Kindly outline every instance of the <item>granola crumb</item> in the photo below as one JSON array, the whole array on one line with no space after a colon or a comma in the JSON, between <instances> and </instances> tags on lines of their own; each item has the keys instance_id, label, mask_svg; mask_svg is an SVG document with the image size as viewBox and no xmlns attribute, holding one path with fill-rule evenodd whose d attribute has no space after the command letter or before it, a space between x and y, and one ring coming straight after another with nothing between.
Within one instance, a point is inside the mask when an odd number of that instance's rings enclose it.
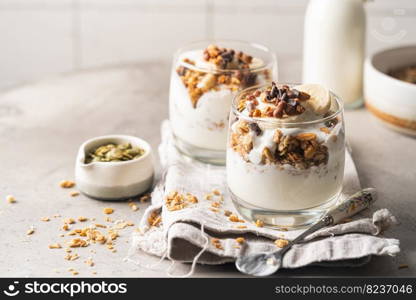
<instances>
[{"instance_id":1,"label":"granola crumb","mask_svg":"<svg viewBox=\"0 0 416 300\"><path fill-rule=\"evenodd\" d=\"M223 250L223 246L222 248L221 241L217 238L212 238L211 240L211 244L217 248L218 249Z\"/></svg>"},{"instance_id":2,"label":"granola crumb","mask_svg":"<svg viewBox=\"0 0 416 300\"><path fill-rule=\"evenodd\" d=\"M72 254L68 253L64 258L65 260L72 261L77 260L79 257L80 256L76 253Z\"/></svg>"},{"instance_id":3,"label":"granola crumb","mask_svg":"<svg viewBox=\"0 0 416 300\"><path fill-rule=\"evenodd\" d=\"M214 189L212 192L213 194L217 196L221 195L221 193L218 189Z\"/></svg>"},{"instance_id":4,"label":"granola crumb","mask_svg":"<svg viewBox=\"0 0 416 300\"><path fill-rule=\"evenodd\" d=\"M69 231L70 228L68 224L66 223L64 223L62 227L63 230L65 231Z\"/></svg>"},{"instance_id":5,"label":"granola crumb","mask_svg":"<svg viewBox=\"0 0 416 300\"><path fill-rule=\"evenodd\" d=\"M76 223L74 219L72 218L68 218L64 220L64 223L67 224L75 224Z\"/></svg>"},{"instance_id":6,"label":"granola crumb","mask_svg":"<svg viewBox=\"0 0 416 300\"><path fill-rule=\"evenodd\" d=\"M224 213L224 215L228 217L232 215L232 212L228 210L225 210Z\"/></svg>"},{"instance_id":7,"label":"granola crumb","mask_svg":"<svg viewBox=\"0 0 416 300\"><path fill-rule=\"evenodd\" d=\"M103 209L104 214L112 214L114 211L114 209L109 207L107 207Z\"/></svg>"},{"instance_id":8,"label":"granola crumb","mask_svg":"<svg viewBox=\"0 0 416 300\"><path fill-rule=\"evenodd\" d=\"M72 191L74 192L70 192L70 194L68 194L72 197L75 197L80 195L80 192L76 191Z\"/></svg>"},{"instance_id":9,"label":"granola crumb","mask_svg":"<svg viewBox=\"0 0 416 300\"><path fill-rule=\"evenodd\" d=\"M217 202L214 202L210 205L215 208L218 208L222 205L220 203L216 201Z\"/></svg>"},{"instance_id":10,"label":"granola crumb","mask_svg":"<svg viewBox=\"0 0 416 300\"><path fill-rule=\"evenodd\" d=\"M244 237L239 237L235 239L237 243L242 244L246 242L244 241L246 241Z\"/></svg>"},{"instance_id":11,"label":"granola crumb","mask_svg":"<svg viewBox=\"0 0 416 300\"><path fill-rule=\"evenodd\" d=\"M136 211L140 208L132 201L129 201L128 204L130 208L134 211Z\"/></svg>"},{"instance_id":12,"label":"granola crumb","mask_svg":"<svg viewBox=\"0 0 416 300\"><path fill-rule=\"evenodd\" d=\"M153 211L150 216L149 216L147 221L150 226L158 226L161 222L162 220L160 215L159 212L155 211Z\"/></svg>"},{"instance_id":13,"label":"granola crumb","mask_svg":"<svg viewBox=\"0 0 416 300\"><path fill-rule=\"evenodd\" d=\"M204 197L205 200L211 200L212 198L212 194L205 194Z\"/></svg>"},{"instance_id":14,"label":"granola crumb","mask_svg":"<svg viewBox=\"0 0 416 300\"><path fill-rule=\"evenodd\" d=\"M410 267L406 264L400 264L398 267L398 269L406 269Z\"/></svg>"},{"instance_id":15,"label":"granola crumb","mask_svg":"<svg viewBox=\"0 0 416 300\"><path fill-rule=\"evenodd\" d=\"M240 229L245 229L248 227L244 225L237 225L239 226L235 226L235 228Z\"/></svg>"},{"instance_id":16,"label":"granola crumb","mask_svg":"<svg viewBox=\"0 0 416 300\"><path fill-rule=\"evenodd\" d=\"M258 227L264 227L264 222L263 221L258 219L258 220L255 221L255 225Z\"/></svg>"},{"instance_id":17,"label":"granola crumb","mask_svg":"<svg viewBox=\"0 0 416 300\"><path fill-rule=\"evenodd\" d=\"M81 217L78 217L78 221L81 222L89 221L88 220L88 218L83 216L79 216Z\"/></svg>"},{"instance_id":18,"label":"granola crumb","mask_svg":"<svg viewBox=\"0 0 416 300\"><path fill-rule=\"evenodd\" d=\"M283 248L289 244L289 241L285 239L278 239L274 241L275 245L280 248Z\"/></svg>"},{"instance_id":19,"label":"granola crumb","mask_svg":"<svg viewBox=\"0 0 416 300\"><path fill-rule=\"evenodd\" d=\"M68 244L68 246L72 248L82 247L86 247L90 244L87 241L79 238L74 238L76 239L72 239Z\"/></svg>"},{"instance_id":20,"label":"granola crumb","mask_svg":"<svg viewBox=\"0 0 416 300\"><path fill-rule=\"evenodd\" d=\"M88 258L88 259L83 262L86 263L88 266L93 267L95 264L91 257Z\"/></svg>"},{"instance_id":21,"label":"granola crumb","mask_svg":"<svg viewBox=\"0 0 416 300\"><path fill-rule=\"evenodd\" d=\"M229 221L234 222L240 222L244 223L245 221L241 219L236 215L235 214L231 214L229 217Z\"/></svg>"},{"instance_id":22,"label":"granola crumb","mask_svg":"<svg viewBox=\"0 0 416 300\"><path fill-rule=\"evenodd\" d=\"M150 200L151 198L150 194L146 194L142 196L139 198L139 201L142 203L144 203Z\"/></svg>"},{"instance_id":23,"label":"granola crumb","mask_svg":"<svg viewBox=\"0 0 416 300\"><path fill-rule=\"evenodd\" d=\"M15 203L17 202L14 196L12 195L8 195L7 194L6 199L7 202L13 204L11 203Z\"/></svg>"},{"instance_id":24,"label":"granola crumb","mask_svg":"<svg viewBox=\"0 0 416 300\"><path fill-rule=\"evenodd\" d=\"M58 243L53 243L55 244L51 244L47 247L49 247L49 249L59 249L63 247Z\"/></svg>"},{"instance_id":25,"label":"granola crumb","mask_svg":"<svg viewBox=\"0 0 416 300\"><path fill-rule=\"evenodd\" d=\"M75 186L75 182L68 180L62 180L59 184L61 188L71 188Z\"/></svg>"},{"instance_id":26,"label":"granola crumb","mask_svg":"<svg viewBox=\"0 0 416 300\"><path fill-rule=\"evenodd\" d=\"M216 208L211 208L213 207L209 208L212 212L217 213L220 211Z\"/></svg>"},{"instance_id":27,"label":"granola crumb","mask_svg":"<svg viewBox=\"0 0 416 300\"><path fill-rule=\"evenodd\" d=\"M42 217L40 220L44 222L49 222L50 220L50 218L48 217Z\"/></svg>"},{"instance_id":28,"label":"granola crumb","mask_svg":"<svg viewBox=\"0 0 416 300\"><path fill-rule=\"evenodd\" d=\"M31 235L36 232L35 231L35 230L33 226L32 225L28 231L27 230L27 235Z\"/></svg>"}]
</instances>

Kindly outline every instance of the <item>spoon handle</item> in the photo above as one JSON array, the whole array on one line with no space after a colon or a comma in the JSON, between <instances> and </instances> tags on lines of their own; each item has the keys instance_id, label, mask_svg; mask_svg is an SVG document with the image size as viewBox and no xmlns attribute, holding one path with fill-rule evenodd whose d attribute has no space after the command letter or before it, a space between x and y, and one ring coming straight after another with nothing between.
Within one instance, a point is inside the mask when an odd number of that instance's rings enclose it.
<instances>
[{"instance_id":1,"label":"spoon handle","mask_svg":"<svg viewBox=\"0 0 416 300\"><path fill-rule=\"evenodd\" d=\"M344 201L329 211L327 215L333 217L333 223L335 224L341 221L346 218L350 217L367 208L376 200L376 194L374 188L366 188L354 194L345 201Z\"/></svg>"},{"instance_id":2,"label":"spoon handle","mask_svg":"<svg viewBox=\"0 0 416 300\"><path fill-rule=\"evenodd\" d=\"M331 210L321 219L316 223L302 233L293 240L287 245L279 251L279 255L282 255L288 250L295 244L303 240L307 236L312 233L327 226L331 225L336 224L346 218L350 217L363 210L369 207L370 204L376 200L375 189L371 188L367 188L354 194Z\"/></svg>"},{"instance_id":3,"label":"spoon handle","mask_svg":"<svg viewBox=\"0 0 416 300\"><path fill-rule=\"evenodd\" d=\"M294 239L289 242L286 246L279 251L279 255L282 255L294 245L301 241L307 236L318 230L323 228L329 225L333 224L333 219L330 215L326 215L316 223L310 227L301 234Z\"/></svg>"}]
</instances>

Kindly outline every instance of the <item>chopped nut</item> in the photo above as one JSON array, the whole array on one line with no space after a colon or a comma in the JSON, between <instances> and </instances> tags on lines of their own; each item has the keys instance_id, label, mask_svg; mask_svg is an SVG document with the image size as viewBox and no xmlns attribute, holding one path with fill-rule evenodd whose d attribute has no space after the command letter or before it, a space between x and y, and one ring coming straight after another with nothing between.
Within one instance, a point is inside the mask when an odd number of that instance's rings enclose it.
<instances>
[{"instance_id":1,"label":"chopped nut","mask_svg":"<svg viewBox=\"0 0 416 300\"><path fill-rule=\"evenodd\" d=\"M264 227L264 222L263 221L258 219L258 220L255 221L255 225L258 227Z\"/></svg>"},{"instance_id":2,"label":"chopped nut","mask_svg":"<svg viewBox=\"0 0 416 300\"><path fill-rule=\"evenodd\" d=\"M75 182L68 180L65 180L61 181L59 185L61 186L59 187L66 188L71 188L75 186Z\"/></svg>"},{"instance_id":3,"label":"chopped nut","mask_svg":"<svg viewBox=\"0 0 416 300\"><path fill-rule=\"evenodd\" d=\"M276 241L274 242L277 247L282 248L283 248L289 244L289 241L285 239L276 239L278 240L274 240Z\"/></svg>"},{"instance_id":4,"label":"chopped nut","mask_svg":"<svg viewBox=\"0 0 416 300\"><path fill-rule=\"evenodd\" d=\"M10 195L6 196L6 201L9 203L16 203L16 200L14 196Z\"/></svg>"},{"instance_id":5,"label":"chopped nut","mask_svg":"<svg viewBox=\"0 0 416 300\"><path fill-rule=\"evenodd\" d=\"M239 237L235 239L237 243L241 244L245 243L245 238L243 237Z\"/></svg>"},{"instance_id":6,"label":"chopped nut","mask_svg":"<svg viewBox=\"0 0 416 300\"><path fill-rule=\"evenodd\" d=\"M60 244L58 243L53 243L55 244L51 244L47 247L49 247L49 249L58 249L62 248Z\"/></svg>"},{"instance_id":7,"label":"chopped nut","mask_svg":"<svg viewBox=\"0 0 416 300\"><path fill-rule=\"evenodd\" d=\"M114 209L109 207L107 207L103 209L104 214L112 214L114 211Z\"/></svg>"},{"instance_id":8,"label":"chopped nut","mask_svg":"<svg viewBox=\"0 0 416 300\"><path fill-rule=\"evenodd\" d=\"M77 191L72 191L72 193L71 191L69 195L72 197L75 197L81 194Z\"/></svg>"}]
</instances>

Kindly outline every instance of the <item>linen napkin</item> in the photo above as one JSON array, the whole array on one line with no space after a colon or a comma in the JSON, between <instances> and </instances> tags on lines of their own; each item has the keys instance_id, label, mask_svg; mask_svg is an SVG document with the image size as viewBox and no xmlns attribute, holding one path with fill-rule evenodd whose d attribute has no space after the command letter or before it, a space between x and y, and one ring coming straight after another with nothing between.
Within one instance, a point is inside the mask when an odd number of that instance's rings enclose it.
<instances>
[{"instance_id":1,"label":"linen napkin","mask_svg":"<svg viewBox=\"0 0 416 300\"><path fill-rule=\"evenodd\" d=\"M270 252L278 249L274 241L281 239L290 240L301 234L304 229L284 232L258 226L249 222L231 222L225 212L231 212L238 216L226 189L224 167L207 165L183 156L176 150L168 121L163 121L161 128L162 139L159 149L160 161L164 172L152 194L152 204L147 209L140 223L140 232L133 233L132 244L129 253L129 259L135 261L134 255L142 252L179 262L190 262L204 264L221 264L234 261L240 255L262 252ZM361 218L345 223L322 229L308 236L305 242L294 246L284 255L281 268L296 268L314 264L330 266L355 266L367 263L372 255L395 255L400 251L398 239L379 237L378 234L397 222L387 209L382 209L365 218ZM361 189L355 166L350 154L347 151L343 188L341 197L345 198ZM181 210L169 211L164 203L165 198L173 190L184 194L190 193L198 198L198 202ZM221 206L219 209L213 208L212 203L220 197ZM238 236L244 238L244 243L237 243ZM212 199L208 200L203 197L211 193Z\"/></svg>"}]
</instances>

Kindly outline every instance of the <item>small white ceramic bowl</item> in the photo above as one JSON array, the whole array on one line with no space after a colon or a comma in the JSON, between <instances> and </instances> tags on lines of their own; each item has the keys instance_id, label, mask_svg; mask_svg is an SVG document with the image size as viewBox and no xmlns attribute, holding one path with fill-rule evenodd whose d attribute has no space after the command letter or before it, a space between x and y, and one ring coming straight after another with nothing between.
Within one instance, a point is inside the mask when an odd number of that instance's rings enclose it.
<instances>
[{"instance_id":1,"label":"small white ceramic bowl","mask_svg":"<svg viewBox=\"0 0 416 300\"><path fill-rule=\"evenodd\" d=\"M152 186L154 174L153 156L151 146L145 141L137 137L122 135L110 135L92 138L81 145L76 159L75 174L76 183L80 191L90 197L105 200L113 200L130 198L136 196L145 192ZM146 151L140 158L127 161L115 162L93 162L86 164L85 159L87 154L98 147L110 143L118 144L125 143L130 143L134 146L138 146Z\"/></svg>"},{"instance_id":2,"label":"small white ceramic bowl","mask_svg":"<svg viewBox=\"0 0 416 300\"><path fill-rule=\"evenodd\" d=\"M416 45L411 46L406 46L385 50L377 53L368 58L365 63L364 76L364 95L366 106L371 113L385 124L394 129L403 133L412 135L416 135L416 84L406 82L387 75L387 73L393 69L411 65L416 65Z\"/></svg>"}]
</instances>

